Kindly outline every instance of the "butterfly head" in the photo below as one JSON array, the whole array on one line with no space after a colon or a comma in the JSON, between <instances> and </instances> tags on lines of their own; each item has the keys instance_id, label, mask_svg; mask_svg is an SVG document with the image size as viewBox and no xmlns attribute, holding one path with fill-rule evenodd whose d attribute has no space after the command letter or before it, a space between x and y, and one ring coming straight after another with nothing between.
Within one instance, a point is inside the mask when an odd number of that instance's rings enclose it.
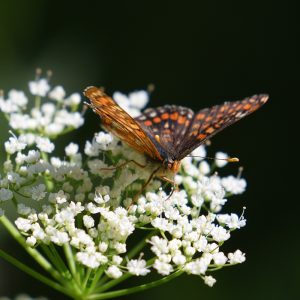
<instances>
[{"instance_id":1,"label":"butterfly head","mask_svg":"<svg viewBox=\"0 0 300 300\"><path fill-rule=\"evenodd\" d=\"M173 160L173 159L169 157L169 158L164 159L163 164L164 168L168 170L170 170L174 173L177 173L178 172L180 167L181 161L175 160Z\"/></svg>"}]
</instances>

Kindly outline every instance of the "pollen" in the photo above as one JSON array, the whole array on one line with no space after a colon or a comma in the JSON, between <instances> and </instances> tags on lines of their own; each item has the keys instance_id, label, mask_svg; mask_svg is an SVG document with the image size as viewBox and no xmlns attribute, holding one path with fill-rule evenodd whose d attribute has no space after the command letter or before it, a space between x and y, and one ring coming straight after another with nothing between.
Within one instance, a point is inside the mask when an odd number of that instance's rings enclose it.
<instances>
[{"instance_id":1,"label":"pollen","mask_svg":"<svg viewBox=\"0 0 300 300\"><path fill-rule=\"evenodd\" d=\"M153 120L154 123L160 123L161 121L162 120L158 117L155 117Z\"/></svg>"}]
</instances>

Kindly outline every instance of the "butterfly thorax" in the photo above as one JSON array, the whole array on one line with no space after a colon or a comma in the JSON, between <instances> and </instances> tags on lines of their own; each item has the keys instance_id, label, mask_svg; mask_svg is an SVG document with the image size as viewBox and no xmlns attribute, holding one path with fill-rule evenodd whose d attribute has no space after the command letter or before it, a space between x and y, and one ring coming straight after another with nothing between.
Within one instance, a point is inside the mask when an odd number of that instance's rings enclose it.
<instances>
[{"instance_id":1,"label":"butterfly thorax","mask_svg":"<svg viewBox=\"0 0 300 300\"><path fill-rule=\"evenodd\" d=\"M174 160L171 158L165 158L163 161L163 165L164 169L166 169L172 171L173 173L177 173L178 172L180 167L181 161L175 160Z\"/></svg>"}]
</instances>

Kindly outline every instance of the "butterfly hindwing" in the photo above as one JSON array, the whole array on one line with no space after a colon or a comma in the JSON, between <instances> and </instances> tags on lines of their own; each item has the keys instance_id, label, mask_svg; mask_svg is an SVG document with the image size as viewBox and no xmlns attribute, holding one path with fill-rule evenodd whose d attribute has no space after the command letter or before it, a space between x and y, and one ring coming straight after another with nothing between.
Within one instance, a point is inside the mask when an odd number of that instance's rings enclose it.
<instances>
[{"instance_id":1,"label":"butterfly hindwing","mask_svg":"<svg viewBox=\"0 0 300 300\"><path fill-rule=\"evenodd\" d=\"M180 160L192 152L196 148L208 139L230 125L238 121L256 110L264 104L268 100L268 96L263 94L255 95L240 101L230 102L226 102L221 105L217 105L210 108L206 108L201 110L195 115L193 120L187 133L182 141L181 146L178 150L176 159Z\"/></svg>"},{"instance_id":2,"label":"butterfly hindwing","mask_svg":"<svg viewBox=\"0 0 300 300\"><path fill-rule=\"evenodd\" d=\"M137 121L148 135L154 137L156 143L165 150L166 153L162 153L163 155L167 155L172 157L177 155L177 149L180 145L182 140L186 134L195 113L190 109L185 107L173 105L165 105L165 106L154 108L149 108L144 111L142 115L136 118Z\"/></svg>"},{"instance_id":3,"label":"butterfly hindwing","mask_svg":"<svg viewBox=\"0 0 300 300\"><path fill-rule=\"evenodd\" d=\"M111 98L106 95L101 89L94 87L88 87L84 92L85 96L89 98L91 102L90 106L101 118L104 127L130 146L138 151L146 154L150 157L156 160L160 161L162 159L156 147L148 136L138 123L127 113Z\"/></svg>"}]
</instances>

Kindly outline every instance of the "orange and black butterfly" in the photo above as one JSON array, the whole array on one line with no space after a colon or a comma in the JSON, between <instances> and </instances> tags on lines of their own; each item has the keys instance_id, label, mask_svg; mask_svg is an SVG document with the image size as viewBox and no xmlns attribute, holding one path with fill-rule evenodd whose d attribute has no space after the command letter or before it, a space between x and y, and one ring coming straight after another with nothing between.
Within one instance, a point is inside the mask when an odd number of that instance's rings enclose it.
<instances>
[{"instance_id":1,"label":"orange and black butterfly","mask_svg":"<svg viewBox=\"0 0 300 300\"><path fill-rule=\"evenodd\" d=\"M151 159L160 163L166 170L170 170L176 173L180 165L180 161L208 139L228 126L238 121L261 107L268 99L268 95L262 94L246 98L240 101L229 102L200 110L199 112L195 113L190 109L185 107L173 105L167 105L160 107L147 109L138 117L134 119L119 106L113 99L106 95L102 89L94 87L88 87L83 94L91 100L91 108L101 117L104 127L130 146L137 151L145 154Z\"/></svg>"}]
</instances>

